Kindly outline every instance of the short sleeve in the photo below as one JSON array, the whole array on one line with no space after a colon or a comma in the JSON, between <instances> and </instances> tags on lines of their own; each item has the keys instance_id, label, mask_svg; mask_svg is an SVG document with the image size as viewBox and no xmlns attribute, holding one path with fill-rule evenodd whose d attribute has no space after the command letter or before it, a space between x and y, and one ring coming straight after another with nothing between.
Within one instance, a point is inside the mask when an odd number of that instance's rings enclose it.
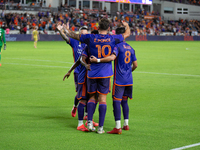
<instances>
[{"instance_id":1,"label":"short sleeve","mask_svg":"<svg viewBox=\"0 0 200 150\"><path fill-rule=\"evenodd\" d=\"M115 40L115 44L116 44L120 43L124 41L124 38L122 34L118 34L120 35L113 35Z\"/></svg>"},{"instance_id":2,"label":"short sleeve","mask_svg":"<svg viewBox=\"0 0 200 150\"><path fill-rule=\"evenodd\" d=\"M88 57L88 46L87 46L83 49L82 56Z\"/></svg>"},{"instance_id":3,"label":"short sleeve","mask_svg":"<svg viewBox=\"0 0 200 150\"><path fill-rule=\"evenodd\" d=\"M90 37L91 34L81 34L80 36L80 40L81 42L89 45Z\"/></svg>"}]
</instances>

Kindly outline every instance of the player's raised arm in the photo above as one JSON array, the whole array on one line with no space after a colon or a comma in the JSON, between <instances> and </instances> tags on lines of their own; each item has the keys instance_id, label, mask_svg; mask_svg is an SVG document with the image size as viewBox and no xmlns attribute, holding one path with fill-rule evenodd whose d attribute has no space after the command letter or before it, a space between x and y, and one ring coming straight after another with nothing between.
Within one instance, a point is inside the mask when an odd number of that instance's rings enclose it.
<instances>
[{"instance_id":1,"label":"player's raised arm","mask_svg":"<svg viewBox=\"0 0 200 150\"><path fill-rule=\"evenodd\" d=\"M125 27L125 33L122 34L124 38L125 39L130 36L131 33L130 28L127 22L122 22L122 23Z\"/></svg>"},{"instance_id":2,"label":"player's raised arm","mask_svg":"<svg viewBox=\"0 0 200 150\"><path fill-rule=\"evenodd\" d=\"M90 58L90 62L93 63L100 63L101 61L101 63L113 61L115 60L116 56L117 55L113 54L109 56L104 58L98 59L94 56L91 56Z\"/></svg>"},{"instance_id":3,"label":"player's raised arm","mask_svg":"<svg viewBox=\"0 0 200 150\"><path fill-rule=\"evenodd\" d=\"M74 39L80 41L80 36L81 35L77 34L69 29L69 26L67 22L67 25L64 25L63 23L63 28L67 36L69 36L69 37Z\"/></svg>"},{"instance_id":4,"label":"player's raised arm","mask_svg":"<svg viewBox=\"0 0 200 150\"><path fill-rule=\"evenodd\" d=\"M67 78L68 78L73 70L78 66L79 66L81 62L80 63L80 59L81 55L78 60L73 64L67 74L66 73L64 77L63 78L63 82L67 76Z\"/></svg>"},{"instance_id":5,"label":"player's raised arm","mask_svg":"<svg viewBox=\"0 0 200 150\"><path fill-rule=\"evenodd\" d=\"M60 34L64 41L65 40L67 42L69 42L69 37L66 36L64 32L63 26L62 26L59 24L57 24L57 28Z\"/></svg>"}]
</instances>

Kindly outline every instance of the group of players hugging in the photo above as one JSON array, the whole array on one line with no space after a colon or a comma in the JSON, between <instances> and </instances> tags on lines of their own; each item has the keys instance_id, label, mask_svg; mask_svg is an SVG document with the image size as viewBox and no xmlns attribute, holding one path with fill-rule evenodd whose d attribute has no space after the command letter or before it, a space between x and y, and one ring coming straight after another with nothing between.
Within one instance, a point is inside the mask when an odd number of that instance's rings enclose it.
<instances>
[{"instance_id":1,"label":"group of players hugging","mask_svg":"<svg viewBox=\"0 0 200 150\"><path fill-rule=\"evenodd\" d=\"M102 18L99 22L99 27L98 31L95 30L88 34L88 29L85 25L79 29L79 34L75 33L69 29L69 24L58 24L57 27L58 30L63 39L72 47L73 51L73 55L75 62L63 79L64 80L69 77L73 69L74 71L74 78L77 94L74 101L74 106L71 113L74 118L78 108L78 125L77 130L84 131L95 131L95 127L98 126L97 133L101 134L105 132L103 128L107 107L106 101L107 95L111 90L111 77L113 76L112 61L114 61L114 73L112 94L113 102L113 110L116 124L115 128L107 133L112 134L122 134L122 129L129 130L128 122L129 120L129 107L127 102L128 98L132 99L132 86L133 84L132 73L137 67L137 61L134 49L129 45L125 41L126 38L130 36L130 29L128 23L122 21L121 24L116 30L116 35L112 35L108 34L110 27L110 23L108 19ZM97 103L99 103L99 123L95 123L93 120L93 115L95 111ZM123 129L121 127L121 105L123 110L124 122ZM84 107L86 107L87 115L84 117ZM84 118L85 120L87 120L84 126L83 122Z\"/></svg>"}]
</instances>

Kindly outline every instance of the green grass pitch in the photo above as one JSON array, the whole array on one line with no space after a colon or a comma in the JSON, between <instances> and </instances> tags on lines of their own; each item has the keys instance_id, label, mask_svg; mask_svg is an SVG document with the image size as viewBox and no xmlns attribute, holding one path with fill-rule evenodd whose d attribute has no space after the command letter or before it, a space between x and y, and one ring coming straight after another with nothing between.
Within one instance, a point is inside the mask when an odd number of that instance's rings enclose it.
<instances>
[{"instance_id":1,"label":"green grass pitch","mask_svg":"<svg viewBox=\"0 0 200 150\"><path fill-rule=\"evenodd\" d=\"M127 42L136 50L136 54L138 61L138 67L133 74L134 81L133 100L129 100L130 114L130 119L129 123L130 127L130 131L123 131L121 135L115 135L91 133L87 133L76 130L77 124L77 117L71 118L71 111L75 94L75 90L73 78L73 74L65 81L61 80L73 63L72 52L71 48L64 42L39 42L37 50L33 48L33 42L7 42L7 50L2 52L2 65L0 68L0 150L48 150L52 149L57 150L61 149L66 150L89 149L140 150L167 150L200 142L200 42ZM107 100L108 104L104 127L104 131L110 131L115 125L112 108L112 103L111 94L109 94ZM98 108L94 116L94 120L98 122ZM198 146L190 149L200 149L200 146Z\"/></svg>"}]
</instances>

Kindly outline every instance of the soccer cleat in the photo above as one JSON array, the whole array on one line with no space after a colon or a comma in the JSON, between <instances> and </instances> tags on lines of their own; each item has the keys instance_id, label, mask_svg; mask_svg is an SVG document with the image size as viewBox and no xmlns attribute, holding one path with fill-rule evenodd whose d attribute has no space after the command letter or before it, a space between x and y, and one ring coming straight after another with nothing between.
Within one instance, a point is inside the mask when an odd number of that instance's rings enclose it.
<instances>
[{"instance_id":1,"label":"soccer cleat","mask_svg":"<svg viewBox=\"0 0 200 150\"><path fill-rule=\"evenodd\" d=\"M104 133L106 132L102 129L104 128L98 128L97 133L100 134Z\"/></svg>"},{"instance_id":2,"label":"soccer cleat","mask_svg":"<svg viewBox=\"0 0 200 150\"><path fill-rule=\"evenodd\" d=\"M97 123L93 121L93 126L95 127L99 126L99 123Z\"/></svg>"},{"instance_id":3,"label":"soccer cleat","mask_svg":"<svg viewBox=\"0 0 200 150\"><path fill-rule=\"evenodd\" d=\"M1 67L1 62L0 65Z\"/></svg>"},{"instance_id":4,"label":"soccer cleat","mask_svg":"<svg viewBox=\"0 0 200 150\"><path fill-rule=\"evenodd\" d=\"M87 120L88 117L86 116L88 115L84 116L84 120Z\"/></svg>"},{"instance_id":5,"label":"soccer cleat","mask_svg":"<svg viewBox=\"0 0 200 150\"><path fill-rule=\"evenodd\" d=\"M87 127L90 132L92 132L96 130L94 126L93 128L93 123L91 122L89 123L87 123Z\"/></svg>"},{"instance_id":6,"label":"soccer cleat","mask_svg":"<svg viewBox=\"0 0 200 150\"><path fill-rule=\"evenodd\" d=\"M72 106L74 107L73 108L71 112L72 117L75 117L76 115L77 107Z\"/></svg>"},{"instance_id":7,"label":"soccer cleat","mask_svg":"<svg viewBox=\"0 0 200 150\"><path fill-rule=\"evenodd\" d=\"M118 128L114 128L113 130L106 132L109 134L122 134L122 132L121 128L117 129Z\"/></svg>"},{"instance_id":8,"label":"soccer cleat","mask_svg":"<svg viewBox=\"0 0 200 150\"><path fill-rule=\"evenodd\" d=\"M93 121L93 126L96 127L99 125L99 124ZM87 126L88 121L86 121L85 125Z\"/></svg>"},{"instance_id":9,"label":"soccer cleat","mask_svg":"<svg viewBox=\"0 0 200 150\"><path fill-rule=\"evenodd\" d=\"M125 126L123 126L123 130L129 130L129 126L127 125Z\"/></svg>"},{"instance_id":10,"label":"soccer cleat","mask_svg":"<svg viewBox=\"0 0 200 150\"><path fill-rule=\"evenodd\" d=\"M84 125L83 123L82 125L77 127L77 130L85 132L88 132L88 130Z\"/></svg>"}]
</instances>

